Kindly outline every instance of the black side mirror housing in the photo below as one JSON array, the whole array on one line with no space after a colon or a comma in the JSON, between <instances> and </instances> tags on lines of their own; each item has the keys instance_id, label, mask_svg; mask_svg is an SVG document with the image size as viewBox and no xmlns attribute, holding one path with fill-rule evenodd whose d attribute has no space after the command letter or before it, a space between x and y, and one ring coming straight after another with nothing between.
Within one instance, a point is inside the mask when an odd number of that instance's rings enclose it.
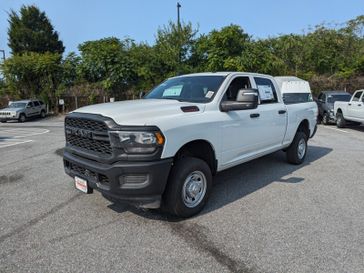
<instances>
[{"instance_id":1,"label":"black side mirror housing","mask_svg":"<svg viewBox=\"0 0 364 273\"><path fill-rule=\"evenodd\" d=\"M259 99L259 94L257 89L241 89L243 90L239 90L236 99L236 101L224 101L222 102L220 107L223 112L242 110L256 109L258 107Z\"/></svg>"}]
</instances>

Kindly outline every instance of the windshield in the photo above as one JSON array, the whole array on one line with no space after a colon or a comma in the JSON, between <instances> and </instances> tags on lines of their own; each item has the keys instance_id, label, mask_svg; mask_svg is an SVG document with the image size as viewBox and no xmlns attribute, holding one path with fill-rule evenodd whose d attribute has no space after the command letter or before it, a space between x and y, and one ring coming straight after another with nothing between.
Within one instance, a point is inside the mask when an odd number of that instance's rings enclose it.
<instances>
[{"instance_id":1,"label":"windshield","mask_svg":"<svg viewBox=\"0 0 364 273\"><path fill-rule=\"evenodd\" d=\"M15 103L11 103L9 106L9 108L25 108L26 104L27 103L19 103L13 102Z\"/></svg>"},{"instance_id":2,"label":"windshield","mask_svg":"<svg viewBox=\"0 0 364 273\"><path fill-rule=\"evenodd\" d=\"M343 101L347 102L350 101L351 97L349 94L342 94L340 95L329 95L327 101L329 103L334 103L336 101Z\"/></svg>"},{"instance_id":3,"label":"windshield","mask_svg":"<svg viewBox=\"0 0 364 273\"><path fill-rule=\"evenodd\" d=\"M145 96L146 99L174 99L180 101L195 102L199 102L203 103L212 100L225 78L226 77L220 76L185 76L181 77L169 79L158 86Z\"/></svg>"}]
</instances>

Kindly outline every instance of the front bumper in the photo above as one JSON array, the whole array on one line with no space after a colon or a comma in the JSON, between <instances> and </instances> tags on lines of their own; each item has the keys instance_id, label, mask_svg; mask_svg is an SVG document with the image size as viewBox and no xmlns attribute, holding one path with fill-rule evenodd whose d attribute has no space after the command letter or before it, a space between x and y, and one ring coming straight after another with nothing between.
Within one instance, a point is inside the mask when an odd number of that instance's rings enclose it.
<instances>
[{"instance_id":1,"label":"front bumper","mask_svg":"<svg viewBox=\"0 0 364 273\"><path fill-rule=\"evenodd\" d=\"M5 121L18 120L18 115L9 115L5 116L4 114L4 116L0 116L0 121Z\"/></svg>"},{"instance_id":2,"label":"front bumper","mask_svg":"<svg viewBox=\"0 0 364 273\"><path fill-rule=\"evenodd\" d=\"M113 164L105 164L83 158L65 151L64 154L64 167L67 174L72 177L78 176L88 181L88 186L101 192L106 197L133 204L140 207L153 208L160 208L161 198L165 188L170 170L172 165L173 159L167 159L147 162L125 161L119 161Z\"/></svg>"}]
</instances>

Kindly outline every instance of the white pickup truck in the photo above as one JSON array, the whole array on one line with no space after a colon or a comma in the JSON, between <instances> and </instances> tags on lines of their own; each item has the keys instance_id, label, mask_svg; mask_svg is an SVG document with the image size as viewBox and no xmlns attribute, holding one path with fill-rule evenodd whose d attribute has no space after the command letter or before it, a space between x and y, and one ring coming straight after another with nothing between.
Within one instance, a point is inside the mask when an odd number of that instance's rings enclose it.
<instances>
[{"instance_id":1,"label":"white pickup truck","mask_svg":"<svg viewBox=\"0 0 364 273\"><path fill-rule=\"evenodd\" d=\"M350 122L359 124L364 123L364 90L357 90L352 96L350 101L349 102L337 101L334 103L334 112L336 117L336 121L337 127L341 128L345 127L347 122L349 121Z\"/></svg>"},{"instance_id":2,"label":"white pickup truck","mask_svg":"<svg viewBox=\"0 0 364 273\"><path fill-rule=\"evenodd\" d=\"M288 162L299 165L304 161L307 150L307 140L315 134L318 110L316 103L309 99L307 93L287 95L290 99L289 105L283 102L280 86L286 81L281 77L279 83L271 76L251 73L229 72L192 74L170 78L149 92L143 99L94 105L81 108L69 114L65 120L66 147L64 153L64 167L67 174L74 178L76 188L86 193L90 193L95 189L102 192L105 196L148 208L165 208L169 213L182 217L188 217L198 213L204 206L211 191L213 176L218 172L276 151L282 150L287 153Z\"/></svg>"}]
</instances>

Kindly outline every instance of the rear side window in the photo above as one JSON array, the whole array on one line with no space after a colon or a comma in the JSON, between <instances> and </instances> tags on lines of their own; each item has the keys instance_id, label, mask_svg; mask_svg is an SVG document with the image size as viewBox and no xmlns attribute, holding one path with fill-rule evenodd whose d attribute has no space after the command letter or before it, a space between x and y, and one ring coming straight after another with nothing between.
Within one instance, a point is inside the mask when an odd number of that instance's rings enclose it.
<instances>
[{"instance_id":1,"label":"rear side window","mask_svg":"<svg viewBox=\"0 0 364 273\"><path fill-rule=\"evenodd\" d=\"M312 96L310 93L284 93L283 96L283 100L285 104L294 104L301 103L312 102L313 101Z\"/></svg>"},{"instance_id":2,"label":"rear side window","mask_svg":"<svg viewBox=\"0 0 364 273\"><path fill-rule=\"evenodd\" d=\"M362 92L359 92L355 93L355 94L352 101L359 101L362 94Z\"/></svg>"},{"instance_id":3,"label":"rear side window","mask_svg":"<svg viewBox=\"0 0 364 273\"><path fill-rule=\"evenodd\" d=\"M34 101L34 105L37 107L41 105L40 104L38 101Z\"/></svg>"},{"instance_id":4,"label":"rear side window","mask_svg":"<svg viewBox=\"0 0 364 273\"><path fill-rule=\"evenodd\" d=\"M274 103L278 102L277 95L275 88L271 80L267 79L268 78L254 77L259 93L261 104Z\"/></svg>"}]
</instances>

